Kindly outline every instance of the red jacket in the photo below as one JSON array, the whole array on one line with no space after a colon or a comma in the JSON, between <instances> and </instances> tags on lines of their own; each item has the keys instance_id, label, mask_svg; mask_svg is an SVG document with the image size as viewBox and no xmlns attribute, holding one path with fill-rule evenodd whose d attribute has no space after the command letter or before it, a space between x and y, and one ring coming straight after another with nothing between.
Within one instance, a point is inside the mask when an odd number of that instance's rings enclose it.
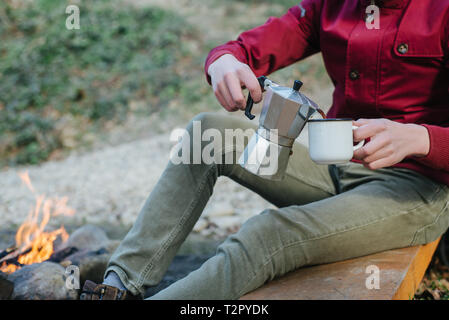
<instances>
[{"instance_id":1,"label":"red jacket","mask_svg":"<svg viewBox=\"0 0 449 320\"><path fill-rule=\"evenodd\" d=\"M424 158L409 157L395 166L412 169L433 179L449 185L449 65L449 0L390 0L380 3L380 29L368 29L364 20L366 7L370 4L370 0L303 0L300 5L293 7L282 17L269 19L264 25L242 33L236 41L231 41L212 50L206 61L206 73L210 64L223 54L230 53L242 62L248 64L257 76L265 75L321 51L328 72L335 86L332 105L327 117L374 118L385 118L403 123L415 123L424 125L428 130L430 138L430 153Z\"/></svg>"}]
</instances>

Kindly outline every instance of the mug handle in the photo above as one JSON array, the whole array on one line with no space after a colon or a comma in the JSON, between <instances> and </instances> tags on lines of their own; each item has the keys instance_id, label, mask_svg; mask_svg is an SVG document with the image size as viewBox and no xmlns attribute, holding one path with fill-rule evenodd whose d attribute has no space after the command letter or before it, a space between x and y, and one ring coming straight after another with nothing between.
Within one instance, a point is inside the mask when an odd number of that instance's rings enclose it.
<instances>
[{"instance_id":1,"label":"mug handle","mask_svg":"<svg viewBox=\"0 0 449 320\"><path fill-rule=\"evenodd\" d=\"M356 144L353 148L353 151L355 151L359 149L364 146L365 142L365 140L360 141L357 145ZM354 130L358 128L357 126L352 126L353 131Z\"/></svg>"}]
</instances>

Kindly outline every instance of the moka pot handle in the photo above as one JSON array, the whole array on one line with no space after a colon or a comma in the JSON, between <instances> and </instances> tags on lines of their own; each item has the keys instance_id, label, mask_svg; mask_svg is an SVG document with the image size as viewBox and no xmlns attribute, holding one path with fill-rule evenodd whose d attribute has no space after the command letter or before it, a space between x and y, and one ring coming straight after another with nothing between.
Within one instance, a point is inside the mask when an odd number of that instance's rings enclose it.
<instances>
[{"instance_id":1,"label":"moka pot handle","mask_svg":"<svg viewBox=\"0 0 449 320\"><path fill-rule=\"evenodd\" d=\"M254 101L252 98L250 93L249 92L245 110L245 115L251 120L252 120L256 117L251 113L253 107ZM258 77L257 79L260 85L262 90L264 90L264 84L266 79L267 81L267 77L265 76L260 76L262 77Z\"/></svg>"}]
</instances>

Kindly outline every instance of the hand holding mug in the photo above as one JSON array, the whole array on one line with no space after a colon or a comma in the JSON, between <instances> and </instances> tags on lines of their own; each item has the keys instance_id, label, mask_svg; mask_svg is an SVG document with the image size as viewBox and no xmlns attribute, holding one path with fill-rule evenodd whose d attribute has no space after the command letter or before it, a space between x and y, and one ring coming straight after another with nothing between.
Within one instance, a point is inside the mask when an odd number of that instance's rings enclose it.
<instances>
[{"instance_id":1,"label":"hand holding mug","mask_svg":"<svg viewBox=\"0 0 449 320\"><path fill-rule=\"evenodd\" d=\"M425 156L429 153L430 145L429 135L427 129L423 126L411 123L405 124L386 119L360 119L352 123L359 127L354 133L354 140L358 141L370 138L368 143L354 153L354 158L362 161L365 167L372 169L377 169L391 166L402 161L405 158L409 156L421 157Z\"/></svg>"}]
</instances>

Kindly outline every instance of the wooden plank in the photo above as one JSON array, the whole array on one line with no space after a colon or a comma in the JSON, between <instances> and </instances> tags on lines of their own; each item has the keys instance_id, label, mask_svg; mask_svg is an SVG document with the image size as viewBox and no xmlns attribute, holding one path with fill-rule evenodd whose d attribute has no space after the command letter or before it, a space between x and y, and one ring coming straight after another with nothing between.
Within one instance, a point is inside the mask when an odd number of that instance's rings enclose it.
<instances>
[{"instance_id":1,"label":"wooden plank","mask_svg":"<svg viewBox=\"0 0 449 320\"><path fill-rule=\"evenodd\" d=\"M333 300L337 299L358 300L377 300L408 299L414 295L415 290L421 280L440 239L432 243L422 246L411 247L387 251L367 256L334 263L302 268L273 281L242 297L241 300ZM365 282L370 275L367 271L367 266L376 265L380 271L380 289L368 289Z\"/></svg>"},{"instance_id":2,"label":"wooden plank","mask_svg":"<svg viewBox=\"0 0 449 320\"><path fill-rule=\"evenodd\" d=\"M432 259L432 257L439 243L440 238L433 242L419 247L419 249L415 257L411 262L405 277L401 283L398 289L393 297L393 300L405 300L412 299L424 275L426 270Z\"/></svg>"}]
</instances>

